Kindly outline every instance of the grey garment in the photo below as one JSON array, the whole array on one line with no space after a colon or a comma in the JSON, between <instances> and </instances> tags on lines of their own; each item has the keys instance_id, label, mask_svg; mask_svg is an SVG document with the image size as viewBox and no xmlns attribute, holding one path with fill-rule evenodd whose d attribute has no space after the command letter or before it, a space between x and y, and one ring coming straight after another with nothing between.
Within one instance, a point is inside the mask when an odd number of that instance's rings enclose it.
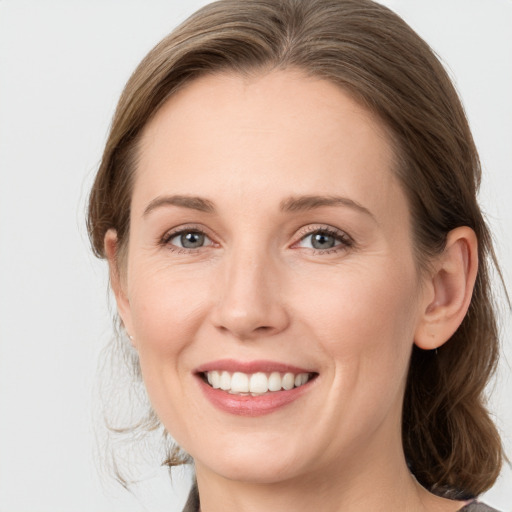
<instances>
[{"instance_id":1,"label":"grey garment","mask_svg":"<svg viewBox=\"0 0 512 512\"><path fill-rule=\"evenodd\" d=\"M482 503L475 501L467 505L458 512L500 512L496 509L492 508Z\"/></svg>"},{"instance_id":2,"label":"grey garment","mask_svg":"<svg viewBox=\"0 0 512 512\"><path fill-rule=\"evenodd\" d=\"M188 497L187 501L183 510L183 512L199 512L199 497L196 483L194 483ZM458 512L500 512L484 504L476 501L475 501L465 506Z\"/></svg>"}]
</instances>

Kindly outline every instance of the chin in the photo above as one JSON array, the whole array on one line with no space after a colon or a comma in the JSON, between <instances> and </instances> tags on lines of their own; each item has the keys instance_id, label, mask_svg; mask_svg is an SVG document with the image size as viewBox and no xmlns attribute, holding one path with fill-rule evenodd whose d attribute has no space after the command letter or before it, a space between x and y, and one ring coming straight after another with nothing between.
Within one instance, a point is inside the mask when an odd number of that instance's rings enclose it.
<instances>
[{"instance_id":1,"label":"chin","mask_svg":"<svg viewBox=\"0 0 512 512\"><path fill-rule=\"evenodd\" d=\"M202 466L226 479L243 482L259 484L272 484L281 482L285 480L292 479L300 474L300 468L304 463L304 454L298 451L293 454L288 453L282 442L280 448L276 449L269 444L263 446L258 442L246 442L242 444L234 444L228 449L211 449L209 457L203 457L200 461L196 459L196 466Z\"/></svg>"}]
</instances>

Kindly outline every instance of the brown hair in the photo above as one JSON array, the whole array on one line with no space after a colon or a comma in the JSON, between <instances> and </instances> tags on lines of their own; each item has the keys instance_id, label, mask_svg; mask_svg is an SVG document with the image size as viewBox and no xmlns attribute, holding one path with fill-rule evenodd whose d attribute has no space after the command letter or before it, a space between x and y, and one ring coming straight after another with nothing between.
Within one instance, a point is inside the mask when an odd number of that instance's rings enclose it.
<instances>
[{"instance_id":1,"label":"brown hair","mask_svg":"<svg viewBox=\"0 0 512 512\"><path fill-rule=\"evenodd\" d=\"M398 163L397 174L407 194L413 221L414 241L419 269L427 268L429 259L444 248L447 232L459 226L470 226L478 237L479 270L469 311L453 337L436 352L428 352L414 346L403 408L403 447L412 471L420 483L436 493L460 498L478 495L493 484L499 474L503 456L501 441L485 407L485 387L496 366L498 353L498 336L490 286L489 265L496 264L491 238L476 199L481 174L478 156L463 108L449 77L430 48L401 18L385 7L368 0L222 0L202 8L162 41L145 57L128 82L119 102L98 173L90 196L88 226L94 252L104 258L104 235L109 228L116 229L121 251L126 247L130 217L131 190L137 159L137 145L144 127L169 96L198 76L223 71L245 74L264 70L294 68L337 84L377 115L387 128L395 147Z\"/></svg>"}]
</instances>

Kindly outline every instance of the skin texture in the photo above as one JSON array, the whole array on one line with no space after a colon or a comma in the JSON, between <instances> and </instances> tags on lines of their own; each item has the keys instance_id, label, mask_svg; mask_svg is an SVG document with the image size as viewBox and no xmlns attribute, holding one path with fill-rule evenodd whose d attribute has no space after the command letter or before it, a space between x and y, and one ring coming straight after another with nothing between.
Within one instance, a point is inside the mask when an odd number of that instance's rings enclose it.
<instances>
[{"instance_id":1,"label":"skin texture","mask_svg":"<svg viewBox=\"0 0 512 512\"><path fill-rule=\"evenodd\" d=\"M462 504L435 497L419 486L408 472L401 445L401 407L412 343L429 350L445 342L461 322L468 306L476 272L476 240L470 228L459 228L449 234L446 251L432 264L432 273L420 276L414 260L407 200L393 172L393 152L383 125L336 85L291 71L275 71L247 78L226 74L200 78L169 99L144 130L134 189L127 257L121 269L116 266L116 231L109 231L104 242L111 266L112 282L122 320L138 351L144 379L152 404L164 425L181 446L194 457L203 511L312 510L321 502L323 511L382 510L458 510ZM245 362L264 359L305 368L319 375L298 399L270 414L254 417L237 416L217 409L205 398L194 370L201 365L226 358ZM281 209L293 199L312 195L331 198L336 195L352 201L287 211ZM210 211L157 201L172 195L204 198ZM204 231L205 245L195 249L183 249L177 231ZM328 250L314 249L311 234L323 229L334 233L335 246Z\"/></svg>"}]
</instances>

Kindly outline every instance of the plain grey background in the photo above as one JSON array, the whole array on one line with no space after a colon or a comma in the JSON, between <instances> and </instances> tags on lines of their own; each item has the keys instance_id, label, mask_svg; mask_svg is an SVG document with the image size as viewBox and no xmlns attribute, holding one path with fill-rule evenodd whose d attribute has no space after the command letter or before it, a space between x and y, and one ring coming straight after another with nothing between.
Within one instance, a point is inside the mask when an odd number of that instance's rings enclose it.
<instances>
[{"instance_id":1,"label":"plain grey background","mask_svg":"<svg viewBox=\"0 0 512 512\"><path fill-rule=\"evenodd\" d=\"M84 224L85 201L102 151L113 110L123 86L136 64L154 44L205 1L143 0L0 0L0 512L22 512L179 511L184 502L190 475L179 470L171 488L165 470L155 468L133 494L101 483L97 474L92 412L95 402L94 387L98 353L112 335L106 288L106 266L90 255ZM512 291L512 169L512 0L388 0L384 2L403 16L433 47L450 70L465 105L484 167L481 201L494 233L508 288ZM504 355L490 406L497 419L510 457L512 453L512 332L510 312L502 316ZM496 486L484 497L488 503L504 511L512 512L512 470L507 466Z\"/></svg>"}]
</instances>

